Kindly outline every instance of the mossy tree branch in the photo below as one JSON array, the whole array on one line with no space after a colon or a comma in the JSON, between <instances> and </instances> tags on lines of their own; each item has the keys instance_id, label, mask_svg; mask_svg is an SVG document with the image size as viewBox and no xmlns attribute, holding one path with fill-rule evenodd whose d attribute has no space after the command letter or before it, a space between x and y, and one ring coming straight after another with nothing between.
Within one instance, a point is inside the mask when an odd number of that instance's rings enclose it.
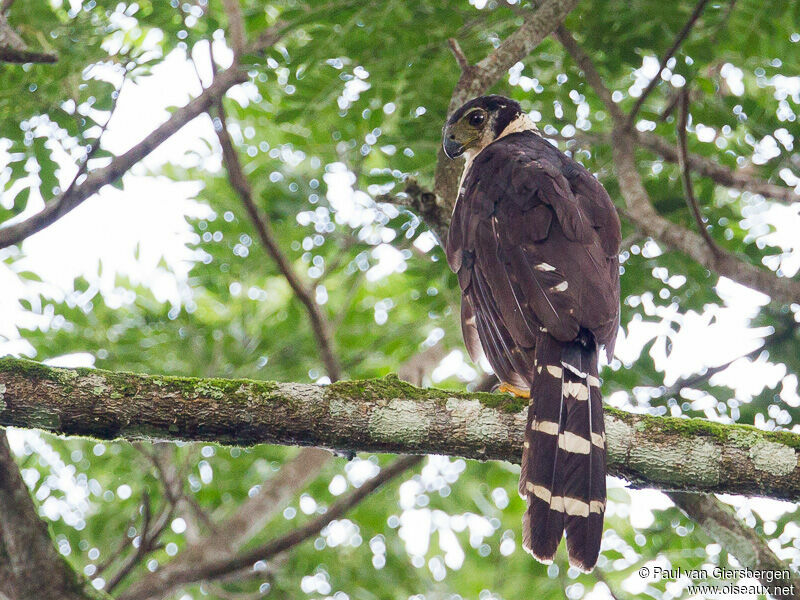
<instances>
[{"instance_id":1,"label":"mossy tree branch","mask_svg":"<svg viewBox=\"0 0 800 600\"><path fill-rule=\"evenodd\" d=\"M521 455L525 422L524 403L507 395L421 389L394 378L341 382L324 387L308 384L140 375L88 369L59 369L24 360L0 358L0 426L39 428L59 434L89 436L101 439L162 439L215 442L238 445L265 443L319 446L341 450L456 455L474 459L495 459L516 462ZM800 498L800 435L788 432L767 432L743 425L723 425L699 419L682 419L633 414L609 408L605 414L610 473L628 480L633 487L760 495L795 501Z\"/></svg>"}]
</instances>

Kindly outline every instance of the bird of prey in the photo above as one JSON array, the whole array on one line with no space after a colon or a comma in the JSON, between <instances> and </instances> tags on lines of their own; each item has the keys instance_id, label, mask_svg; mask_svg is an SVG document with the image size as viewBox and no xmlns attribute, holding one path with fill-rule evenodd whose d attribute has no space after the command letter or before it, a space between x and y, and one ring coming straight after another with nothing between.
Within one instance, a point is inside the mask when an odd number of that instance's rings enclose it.
<instances>
[{"instance_id":1,"label":"bird of prey","mask_svg":"<svg viewBox=\"0 0 800 600\"><path fill-rule=\"evenodd\" d=\"M599 554L606 500L606 449L598 364L601 349L611 358L619 325L619 246L621 239L619 217L606 191L589 171L545 140L516 101L495 95L472 99L453 113L443 129L443 149L451 159L464 155L466 160L446 245L448 263L457 276L462 293L461 324L466 347L475 362L483 353L501 382L500 390L530 398L519 489L528 504L523 523L523 547L541 562L551 563L564 532L570 563L588 573L595 565Z\"/></svg>"}]
</instances>

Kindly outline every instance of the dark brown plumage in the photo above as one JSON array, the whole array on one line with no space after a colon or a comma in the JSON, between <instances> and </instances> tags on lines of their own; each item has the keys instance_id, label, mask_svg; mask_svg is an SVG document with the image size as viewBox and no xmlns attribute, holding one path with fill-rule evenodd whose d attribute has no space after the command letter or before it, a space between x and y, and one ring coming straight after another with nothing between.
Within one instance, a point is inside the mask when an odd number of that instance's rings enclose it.
<instances>
[{"instance_id":1,"label":"dark brown plumage","mask_svg":"<svg viewBox=\"0 0 800 600\"><path fill-rule=\"evenodd\" d=\"M599 552L605 501L605 439L598 373L598 351L603 346L610 360L619 324L619 263L620 224L614 207L602 185L584 168L541 137L513 100L498 96L487 96L470 101L450 117L444 132L445 151L452 157L466 152L468 160L448 236L447 257L462 290L462 333L473 361L483 353L502 382L531 393L519 492L530 503L523 524L523 546L541 561L551 561L565 530L570 562L584 570L593 569Z\"/></svg>"}]
</instances>

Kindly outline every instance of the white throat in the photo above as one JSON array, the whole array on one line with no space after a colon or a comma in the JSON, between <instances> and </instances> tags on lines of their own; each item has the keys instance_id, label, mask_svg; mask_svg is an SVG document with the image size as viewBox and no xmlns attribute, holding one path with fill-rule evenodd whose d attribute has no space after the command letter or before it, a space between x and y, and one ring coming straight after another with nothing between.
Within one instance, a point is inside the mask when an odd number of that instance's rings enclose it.
<instances>
[{"instance_id":1,"label":"white throat","mask_svg":"<svg viewBox=\"0 0 800 600\"><path fill-rule=\"evenodd\" d=\"M526 113L522 113L508 124L496 139L502 138L509 134L527 131L531 131L538 132L538 129L536 125Z\"/></svg>"},{"instance_id":2,"label":"white throat","mask_svg":"<svg viewBox=\"0 0 800 600\"><path fill-rule=\"evenodd\" d=\"M472 147L464 152L465 162L459 184L459 191L475 157L485 148L494 142L510 134L528 131L538 132L538 128L531 118L525 113L520 113L517 117L510 122L503 130L498 137L485 144Z\"/></svg>"}]
</instances>

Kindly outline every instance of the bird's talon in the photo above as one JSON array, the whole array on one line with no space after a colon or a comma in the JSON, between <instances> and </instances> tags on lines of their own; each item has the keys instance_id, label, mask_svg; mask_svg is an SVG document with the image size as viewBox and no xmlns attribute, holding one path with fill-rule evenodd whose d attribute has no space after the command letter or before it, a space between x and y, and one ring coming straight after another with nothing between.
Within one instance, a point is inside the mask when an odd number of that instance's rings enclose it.
<instances>
[{"instance_id":1,"label":"bird's talon","mask_svg":"<svg viewBox=\"0 0 800 600\"><path fill-rule=\"evenodd\" d=\"M530 398L530 390L520 388L504 382L499 385L498 390L499 392L510 393L516 397L528 399Z\"/></svg>"}]
</instances>

